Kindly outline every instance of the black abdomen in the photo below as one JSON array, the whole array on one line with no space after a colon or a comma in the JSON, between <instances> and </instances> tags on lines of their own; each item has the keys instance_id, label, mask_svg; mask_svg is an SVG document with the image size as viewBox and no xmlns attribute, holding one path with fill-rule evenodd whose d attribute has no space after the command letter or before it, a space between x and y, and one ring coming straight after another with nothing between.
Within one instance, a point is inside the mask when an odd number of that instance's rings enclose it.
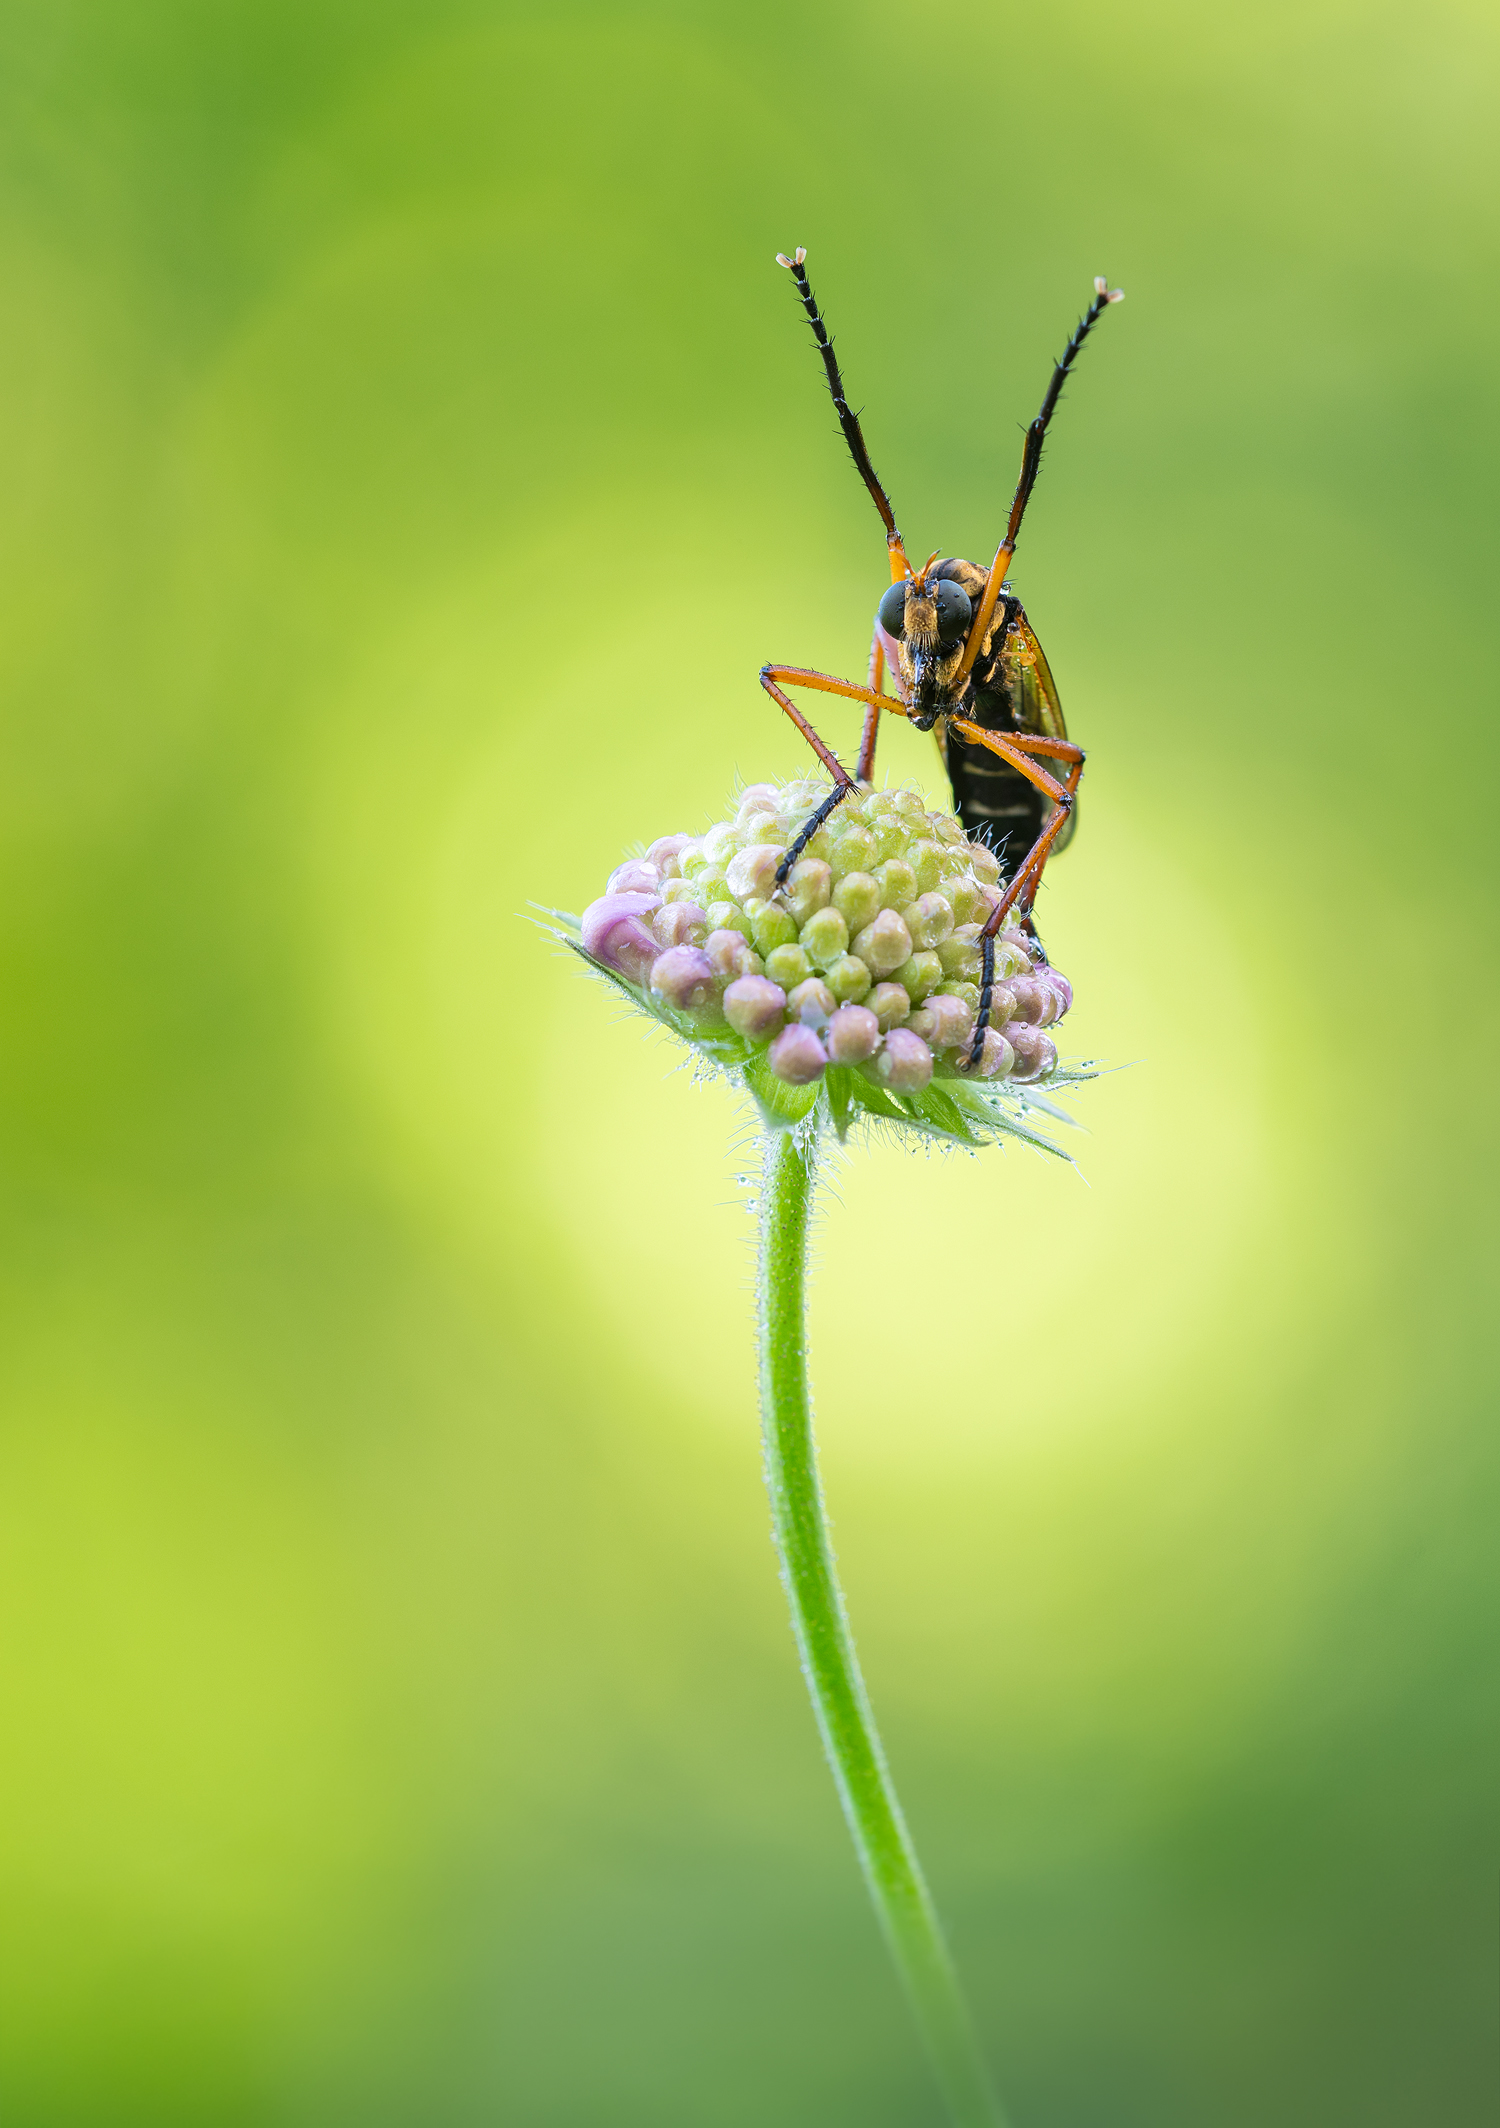
<instances>
[{"instance_id":1,"label":"black abdomen","mask_svg":"<svg viewBox=\"0 0 1500 2128\"><path fill-rule=\"evenodd\" d=\"M1021 863L1040 835L1048 807L1045 798L1025 777L983 746L961 740L950 730L946 737L946 760L957 815L969 836L988 843L1008 873ZM1004 694L977 686L963 713L971 721L993 730L1014 731L1017 727Z\"/></svg>"}]
</instances>

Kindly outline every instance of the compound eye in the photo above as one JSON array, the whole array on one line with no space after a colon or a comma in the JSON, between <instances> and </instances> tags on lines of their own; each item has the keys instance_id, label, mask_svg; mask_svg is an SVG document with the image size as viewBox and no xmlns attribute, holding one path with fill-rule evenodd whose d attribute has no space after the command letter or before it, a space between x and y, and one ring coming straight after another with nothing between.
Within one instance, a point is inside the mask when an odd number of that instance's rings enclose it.
<instances>
[{"instance_id":1,"label":"compound eye","mask_svg":"<svg viewBox=\"0 0 1500 2128\"><path fill-rule=\"evenodd\" d=\"M905 592L905 579L892 583L882 597L877 610L877 620L887 634L898 639L902 637L904 630Z\"/></svg>"},{"instance_id":2,"label":"compound eye","mask_svg":"<svg viewBox=\"0 0 1500 2128\"><path fill-rule=\"evenodd\" d=\"M948 579L938 579L934 586L939 637L948 640L955 639L969 628L972 617L971 602L961 585Z\"/></svg>"}]
</instances>

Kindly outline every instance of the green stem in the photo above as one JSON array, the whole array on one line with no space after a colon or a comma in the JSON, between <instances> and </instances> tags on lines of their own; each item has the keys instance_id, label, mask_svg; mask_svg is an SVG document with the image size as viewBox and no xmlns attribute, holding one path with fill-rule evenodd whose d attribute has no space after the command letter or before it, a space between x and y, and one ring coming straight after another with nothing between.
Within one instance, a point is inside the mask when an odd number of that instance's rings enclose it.
<instances>
[{"instance_id":1,"label":"green stem","mask_svg":"<svg viewBox=\"0 0 1500 2128\"><path fill-rule=\"evenodd\" d=\"M766 1471L775 1535L802 1663L834 1779L872 1898L953 2120L961 2128L1005 2126L884 1758L850 1635L825 1517L812 1428L804 1330L808 1223L814 1188L816 1140L802 1146L788 1129L767 1129L763 1145L758 1282L760 1381Z\"/></svg>"}]
</instances>

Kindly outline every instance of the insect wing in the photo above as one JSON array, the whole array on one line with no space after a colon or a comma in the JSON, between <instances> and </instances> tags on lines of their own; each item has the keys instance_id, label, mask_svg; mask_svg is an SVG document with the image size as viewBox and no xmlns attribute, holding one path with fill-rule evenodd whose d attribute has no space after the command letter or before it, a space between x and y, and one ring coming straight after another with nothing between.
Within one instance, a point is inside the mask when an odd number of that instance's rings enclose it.
<instances>
[{"instance_id":1,"label":"insect wing","mask_svg":"<svg viewBox=\"0 0 1500 2128\"><path fill-rule=\"evenodd\" d=\"M1015 616L1002 655L1020 728L1052 738L1067 738L1066 728L1056 685L1040 642L1024 615ZM1076 831L1077 802L1052 847L1054 855L1064 849ZM1046 818L1050 819L1056 808L1048 807Z\"/></svg>"}]
</instances>

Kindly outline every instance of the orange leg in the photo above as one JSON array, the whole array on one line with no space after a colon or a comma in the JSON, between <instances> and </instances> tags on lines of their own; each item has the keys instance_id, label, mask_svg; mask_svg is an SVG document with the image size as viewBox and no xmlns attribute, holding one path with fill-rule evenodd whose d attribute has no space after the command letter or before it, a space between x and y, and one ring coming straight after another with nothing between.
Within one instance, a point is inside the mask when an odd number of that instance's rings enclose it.
<instances>
[{"instance_id":1,"label":"orange leg","mask_svg":"<svg viewBox=\"0 0 1500 2128\"><path fill-rule=\"evenodd\" d=\"M1038 735L991 732L965 719L952 718L948 727L970 742L981 744L1004 760L1053 801L1055 810L981 931L982 970L980 1002L967 1066L972 1070L978 1064L992 1007L994 976L994 940L1007 916L1020 900L1024 915L1033 902L1049 852L1071 812L1085 761L1084 751L1072 742ZM1066 780L1061 783L1027 756L1035 754L1067 764Z\"/></svg>"},{"instance_id":2,"label":"orange leg","mask_svg":"<svg viewBox=\"0 0 1500 2128\"><path fill-rule=\"evenodd\" d=\"M867 774L867 761L873 762L873 724L882 708L905 717L907 707L896 698L883 694L875 683L875 654L879 649L877 638L871 660L872 684L866 687L809 669L771 665L761 668L760 683L799 729L834 779L834 790L810 817L788 849L777 870L776 883L779 888L808 843L835 807L858 785L778 683L783 681L866 704L868 710L858 764L861 780Z\"/></svg>"}]
</instances>

